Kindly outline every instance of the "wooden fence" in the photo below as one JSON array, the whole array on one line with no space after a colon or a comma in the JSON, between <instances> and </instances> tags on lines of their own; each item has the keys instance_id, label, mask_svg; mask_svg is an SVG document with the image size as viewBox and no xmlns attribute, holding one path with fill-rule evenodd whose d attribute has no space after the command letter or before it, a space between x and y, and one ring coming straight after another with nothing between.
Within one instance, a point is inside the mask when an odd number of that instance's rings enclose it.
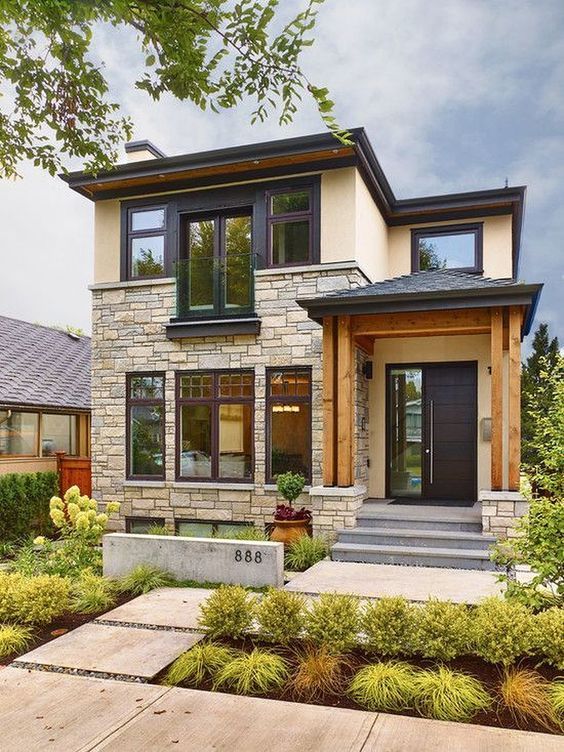
<instances>
[{"instance_id":1,"label":"wooden fence","mask_svg":"<svg viewBox=\"0 0 564 752\"><path fill-rule=\"evenodd\" d=\"M57 452L57 467L59 478L60 492L62 496L70 486L76 485L80 488L81 494L91 496L92 492L91 461L90 457L80 457L68 456L63 452Z\"/></svg>"}]
</instances>

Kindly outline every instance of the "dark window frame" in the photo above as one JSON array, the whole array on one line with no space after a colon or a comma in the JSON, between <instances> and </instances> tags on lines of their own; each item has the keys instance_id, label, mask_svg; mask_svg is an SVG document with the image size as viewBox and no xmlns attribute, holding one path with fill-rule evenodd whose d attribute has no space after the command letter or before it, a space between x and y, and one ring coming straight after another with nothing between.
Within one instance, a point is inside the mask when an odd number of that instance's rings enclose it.
<instances>
[{"instance_id":1,"label":"dark window frame","mask_svg":"<svg viewBox=\"0 0 564 752\"><path fill-rule=\"evenodd\" d=\"M312 395L313 389L312 370L312 366L298 366L266 367L265 427L266 431L265 443L266 451L265 463L266 479L266 484L275 484L276 480L273 478L271 465L272 449L271 424L271 406L275 404L305 404L309 405L310 411L310 418L308 442L309 472L305 479L308 486L312 481ZM289 396L279 395L270 396L270 381L272 373L283 372L294 372L297 371L308 371L310 378L310 387L308 395L293 395Z\"/></svg>"},{"instance_id":2,"label":"dark window frame","mask_svg":"<svg viewBox=\"0 0 564 752\"><path fill-rule=\"evenodd\" d=\"M165 517L160 517L156 518L136 516L130 515L132 516L126 516L125 521L126 534L133 534L131 530L132 524L136 522L147 523L149 526L154 525L160 525L165 526Z\"/></svg>"},{"instance_id":3,"label":"dark window frame","mask_svg":"<svg viewBox=\"0 0 564 752\"><path fill-rule=\"evenodd\" d=\"M165 372L161 372L143 371L144 372L131 372L126 374L126 479L131 480L164 481L166 477L166 404L165 400L166 394L166 376ZM162 407L162 421L161 432L162 454L162 473L158 475L141 475L132 473L130 440L131 436L131 406L146 406L148 407L156 405ZM162 398L143 399L131 397L131 385L132 379L138 377L158 377L163 379L163 394Z\"/></svg>"},{"instance_id":4,"label":"dark window frame","mask_svg":"<svg viewBox=\"0 0 564 752\"><path fill-rule=\"evenodd\" d=\"M314 184L307 184L303 185L295 185L267 190L265 194L266 202L266 248L267 264L269 268L290 268L311 265L319 262L318 247L316 254L315 232L314 234L317 203L314 197ZM274 225L295 221L302 221L307 219L309 226L309 243L307 259L296 262L280 263L275 263L273 259L273 246L272 237ZM309 196L309 207L308 211L290 212L282 214L273 214L271 207L273 197L277 195L308 192ZM319 215L316 221L319 225Z\"/></svg>"},{"instance_id":5,"label":"dark window frame","mask_svg":"<svg viewBox=\"0 0 564 752\"><path fill-rule=\"evenodd\" d=\"M452 271L462 271L479 274L483 274L483 223L464 223L466 224L444 225L440 225L432 227L418 228L411 229L411 262L412 272L416 272L421 271L420 267L419 250L419 241L427 237L474 234L474 265L467 267L446 267Z\"/></svg>"},{"instance_id":6,"label":"dark window frame","mask_svg":"<svg viewBox=\"0 0 564 752\"><path fill-rule=\"evenodd\" d=\"M126 240L126 279L131 280L142 280L159 279L169 276L167 269L168 251L168 218L169 208L166 203L158 203L144 204L139 205L127 206L125 210ZM132 247L134 238L157 237L163 236L163 273L156 275L133 275L133 268ZM132 230L132 218L134 213L148 212L157 210L164 210L164 216L163 227L159 228L142 230Z\"/></svg>"},{"instance_id":7,"label":"dark window frame","mask_svg":"<svg viewBox=\"0 0 564 752\"><path fill-rule=\"evenodd\" d=\"M183 523L212 525L212 537L218 532L219 525L227 525L233 527L255 527L254 523L250 521L228 520L185 518L175 518L174 525L175 535L180 535L179 530L179 525Z\"/></svg>"},{"instance_id":8,"label":"dark window frame","mask_svg":"<svg viewBox=\"0 0 564 752\"><path fill-rule=\"evenodd\" d=\"M254 482L255 466L255 436L254 432L255 422L254 416L255 410L255 372L251 367L241 369L214 369L180 370L175 372L175 410L176 416L175 439L175 479L179 482L191 482L216 484L220 483L233 484L246 484ZM251 474L249 478L231 478L224 476L219 476L219 413L221 404L248 404L252 407L250 424L251 438ZM181 427L181 412L182 406L187 404L210 405L211 431L210 435L211 457L211 473L209 477L195 476L182 476L181 471L181 463L180 459L182 442ZM223 374L247 374L252 376L252 395L248 397L240 396L231 397L219 396L219 376ZM181 397L181 377L186 376L212 375L212 395L201 397Z\"/></svg>"}]
</instances>

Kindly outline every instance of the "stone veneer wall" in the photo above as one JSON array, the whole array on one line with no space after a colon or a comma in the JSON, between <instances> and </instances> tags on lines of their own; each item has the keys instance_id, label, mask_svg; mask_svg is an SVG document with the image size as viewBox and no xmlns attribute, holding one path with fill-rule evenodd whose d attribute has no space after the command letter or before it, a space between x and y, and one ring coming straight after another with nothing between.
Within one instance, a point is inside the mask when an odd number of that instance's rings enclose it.
<instances>
[{"instance_id":1,"label":"stone veneer wall","mask_svg":"<svg viewBox=\"0 0 564 752\"><path fill-rule=\"evenodd\" d=\"M175 283L171 280L93 286L92 389L92 456L93 492L100 501L120 500L122 508L118 529L123 529L125 517L164 518L165 524L173 526L175 519L252 521L259 525L271 520L277 497L275 487L265 485L265 369L269 366L312 366L312 487L322 483L322 346L321 327L307 318L307 313L295 303L296 298L311 297L332 290L356 287L368 283L357 265L353 262L293 271L262 270L256 273L256 311L262 322L260 335L239 335L204 337L170 341L166 338L164 326L175 313ZM243 485L175 482L175 371L253 368L255 373L255 476L253 482ZM165 392L165 482L125 481L126 374L135 371L164 371L166 375ZM354 505L348 497L339 502L334 495L330 498L312 497L315 528L329 529L352 523ZM360 371L364 355L358 352L355 390L359 401L355 419L355 436L358 460L356 470L357 482L366 480L367 430L362 431L361 422L367 411L367 385ZM306 494L297 503L310 504Z\"/></svg>"},{"instance_id":2,"label":"stone veneer wall","mask_svg":"<svg viewBox=\"0 0 564 752\"><path fill-rule=\"evenodd\" d=\"M515 526L519 518L525 515L528 511L528 502L519 492L505 491L480 491L479 498L481 504L482 522L483 532L494 534L500 539L516 536Z\"/></svg>"}]
</instances>

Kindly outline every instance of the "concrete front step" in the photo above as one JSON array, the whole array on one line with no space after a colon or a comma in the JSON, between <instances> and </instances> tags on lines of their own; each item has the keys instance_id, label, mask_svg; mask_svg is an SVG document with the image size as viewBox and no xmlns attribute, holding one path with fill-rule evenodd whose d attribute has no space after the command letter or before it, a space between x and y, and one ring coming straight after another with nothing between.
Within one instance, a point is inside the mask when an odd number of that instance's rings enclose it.
<instances>
[{"instance_id":1,"label":"concrete front step","mask_svg":"<svg viewBox=\"0 0 564 752\"><path fill-rule=\"evenodd\" d=\"M436 512L424 516L420 514L403 511L397 512L391 511L389 507L376 510L363 505L356 516L357 527L366 528L396 529L401 528L412 530L431 530L458 531L482 533L482 524L480 518L473 519L469 517L465 519L455 516L449 516L447 509L444 514Z\"/></svg>"},{"instance_id":2,"label":"concrete front step","mask_svg":"<svg viewBox=\"0 0 564 752\"><path fill-rule=\"evenodd\" d=\"M496 537L476 532L456 531L437 529L429 530L423 529L391 528L358 527L337 530L338 543L354 543L368 545L414 546L426 548L451 548L456 549L489 551L490 547L496 543Z\"/></svg>"},{"instance_id":3,"label":"concrete front step","mask_svg":"<svg viewBox=\"0 0 564 752\"><path fill-rule=\"evenodd\" d=\"M339 561L433 567L441 567L490 571L495 570L495 565L491 562L488 551L472 550L458 550L450 548L436 547L377 545L338 542L332 546L332 560Z\"/></svg>"}]
</instances>

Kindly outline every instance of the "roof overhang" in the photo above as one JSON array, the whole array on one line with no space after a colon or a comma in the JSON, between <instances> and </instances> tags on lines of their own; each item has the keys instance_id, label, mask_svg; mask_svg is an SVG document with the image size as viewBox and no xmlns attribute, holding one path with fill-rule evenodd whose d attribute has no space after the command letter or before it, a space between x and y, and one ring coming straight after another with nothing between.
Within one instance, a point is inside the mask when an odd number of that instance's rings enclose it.
<instances>
[{"instance_id":1,"label":"roof overhang","mask_svg":"<svg viewBox=\"0 0 564 752\"><path fill-rule=\"evenodd\" d=\"M298 304L307 311L309 318L319 323L327 316L352 315L364 315L368 314L496 307L521 306L525 309L522 331L522 338L529 333L543 285L539 284L516 284L469 290L452 290L423 293L402 293L370 295L339 295L297 300Z\"/></svg>"}]
</instances>

